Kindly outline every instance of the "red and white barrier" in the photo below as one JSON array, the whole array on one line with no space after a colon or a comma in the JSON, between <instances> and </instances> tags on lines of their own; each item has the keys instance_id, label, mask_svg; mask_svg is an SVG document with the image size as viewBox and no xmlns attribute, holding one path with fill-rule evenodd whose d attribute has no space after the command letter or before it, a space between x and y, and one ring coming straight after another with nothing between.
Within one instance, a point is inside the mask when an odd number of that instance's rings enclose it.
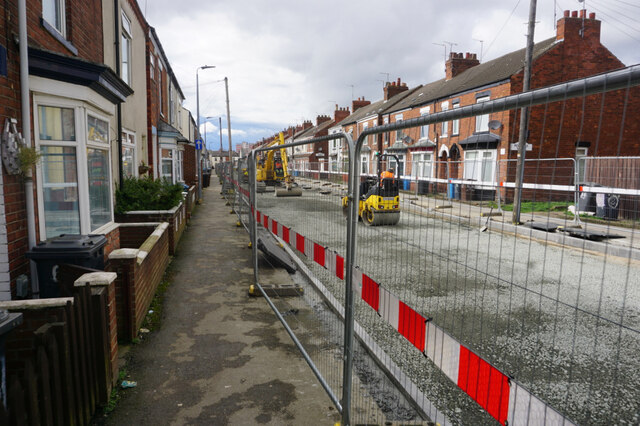
<instances>
[{"instance_id":1,"label":"red and white barrier","mask_svg":"<svg viewBox=\"0 0 640 426\"><path fill-rule=\"evenodd\" d=\"M518 425L574 425L568 419L520 385L434 324L431 319L420 314L366 274L358 267L354 267L351 272L354 292L415 347L434 363L446 376L502 425ZM300 253L331 272L340 279L344 279L344 258L335 252L290 229L256 210L254 218L273 234L280 238Z\"/></svg>"}]
</instances>

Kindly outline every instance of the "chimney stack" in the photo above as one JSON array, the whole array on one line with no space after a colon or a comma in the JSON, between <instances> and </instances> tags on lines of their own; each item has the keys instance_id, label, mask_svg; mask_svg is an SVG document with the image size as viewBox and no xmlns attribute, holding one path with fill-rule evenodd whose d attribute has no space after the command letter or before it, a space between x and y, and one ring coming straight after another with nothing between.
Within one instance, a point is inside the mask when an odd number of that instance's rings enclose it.
<instances>
[{"instance_id":1,"label":"chimney stack","mask_svg":"<svg viewBox=\"0 0 640 426\"><path fill-rule=\"evenodd\" d=\"M314 126L310 120L306 120L303 122L302 129L303 130L305 130L310 128Z\"/></svg>"},{"instance_id":2,"label":"chimney stack","mask_svg":"<svg viewBox=\"0 0 640 426\"><path fill-rule=\"evenodd\" d=\"M350 115L350 111L348 107L341 108L340 109L336 103L336 108L334 112L334 122L337 123L341 122L343 120Z\"/></svg>"},{"instance_id":3,"label":"chimney stack","mask_svg":"<svg viewBox=\"0 0 640 426\"><path fill-rule=\"evenodd\" d=\"M408 90L406 83L402 83L401 78L397 78L397 82L386 82L384 89L384 100L388 100L397 94Z\"/></svg>"},{"instance_id":4,"label":"chimney stack","mask_svg":"<svg viewBox=\"0 0 640 426\"><path fill-rule=\"evenodd\" d=\"M480 63L475 53L471 53L467 52L465 57L462 53L450 52L449 58L446 62L446 79L447 81L455 77L461 73L474 66L478 65Z\"/></svg>"},{"instance_id":5,"label":"chimney stack","mask_svg":"<svg viewBox=\"0 0 640 426\"><path fill-rule=\"evenodd\" d=\"M316 126L318 126L323 123L331 120L331 117L327 115L318 115L316 119Z\"/></svg>"},{"instance_id":6,"label":"chimney stack","mask_svg":"<svg viewBox=\"0 0 640 426\"><path fill-rule=\"evenodd\" d=\"M354 112L360 108L361 108L370 104L371 102L364 99L366 98L362 97L352 101L352 108L353 112Z\"/></svg>"},{"instance_id":7,"label":"chimney stack","mask_svg":"<svg viewBox=\"0 0 640 426\"><path fill-rule=\"evenodd\" d=\"M556 40L574 41L585 40L596 42L600 42L601 21L596 19L596 13L588 13L583 9L579 11L564 11L563 16L557 23L557 29Z\"/></svg>"}]
</instances>

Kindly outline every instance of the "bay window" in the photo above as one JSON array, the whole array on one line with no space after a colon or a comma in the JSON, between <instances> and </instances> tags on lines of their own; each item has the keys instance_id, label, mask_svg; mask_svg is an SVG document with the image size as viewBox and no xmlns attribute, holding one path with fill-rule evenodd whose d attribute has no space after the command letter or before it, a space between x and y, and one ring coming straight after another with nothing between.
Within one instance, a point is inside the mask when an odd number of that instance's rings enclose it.
<instances>
[{"instance_id":1,"label":"bay window","mask_svg":"<svg viewBox=\"0 0 640 426\"><path fill-rule=\"evenodd\" d=\"M464 179L484 182L493 183L494 179L494 171L496 150L471 150L469 151L465 151L464 158Z\"/></svg>"},{"instance_id":2,"label":"bay window","mask_svg":"<svg viewBox=\"0 0 640 426\"><path fill-rule=\"evenodd\" d=\"M420 153L413 153L413 173L415 178L429 178L433 177L433 152L422 152Z\"/></svg>"},{"instance_id":3,"label":"bay window","mask_svg":"<svg viewBox=\"0 0 640 426\"><path fill-rule=\"evenodd\" d=\"M40 236L43 240L63 234L88 234L111 222L113 218L109 133L109 124L107 119L87 109L83 103L57 99L42 99L35 97L37 116L36 123L37 147L42 153L41 165L38 170L41 186L38 192Z\"/></svg>"}]
</instances>

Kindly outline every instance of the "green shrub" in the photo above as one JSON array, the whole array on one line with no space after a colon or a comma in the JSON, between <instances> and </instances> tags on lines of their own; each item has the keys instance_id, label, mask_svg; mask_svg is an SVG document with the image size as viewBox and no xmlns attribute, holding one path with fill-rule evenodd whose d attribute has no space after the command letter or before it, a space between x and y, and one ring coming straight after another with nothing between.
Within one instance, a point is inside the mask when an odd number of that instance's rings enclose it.
<instances>
[{"instance_id":1,"label":"green shrub","mask_svg":"<svg viewBox=\"0 0 640 426\"><path fill-rule=\"evenodd\" d=\"M183 184L173 184L165 179L154 180L148 177L142 178L126 178L123 183L122 188L116 189L116 202L115 213L120 214L137 210L168 210L178 205L182 199Z\"/></svg>"}]
</instances>

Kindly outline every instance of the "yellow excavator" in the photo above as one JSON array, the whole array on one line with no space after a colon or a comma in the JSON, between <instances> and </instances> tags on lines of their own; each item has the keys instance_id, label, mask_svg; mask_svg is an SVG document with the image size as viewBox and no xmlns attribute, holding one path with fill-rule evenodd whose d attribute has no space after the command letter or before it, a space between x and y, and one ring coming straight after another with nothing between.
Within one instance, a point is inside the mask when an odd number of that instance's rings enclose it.
<instances>
[{"instance_id":1,"label":"yellow excavator","mask_svg":"<svg viewBox=\"0 0 640 426\"><path fill-rule=\"evenodd\" d=\"M256 167L257 192L266 192L267 185L272 186L280 186L274 193L278 197L302 196L302 190L297 184L289 173L288 168L288 160L285 148L280 148L258 153ZM277 145L284 145L284 137L282 132L265 146L270 147Z\"/></svg>"},{"instance_id":2,"label":"yellow excavator","mask_svg":"<svg viewBox=\"0 0 640 426\"><path fill-rule=\"evenodd\" d=\"M390 154L378 154L377 169L376 177L368 177L360 183L360 194L358 214L363 223L370 226L395 225L399 222L400 218L399 180L396 169L395 176L390 170L380 175L383 158L394 157L396 165L400 164L397 156ZM343 212L346 218L348 214L348 197L343 197L342 202Z\"/></svg>"}]
</instances>

